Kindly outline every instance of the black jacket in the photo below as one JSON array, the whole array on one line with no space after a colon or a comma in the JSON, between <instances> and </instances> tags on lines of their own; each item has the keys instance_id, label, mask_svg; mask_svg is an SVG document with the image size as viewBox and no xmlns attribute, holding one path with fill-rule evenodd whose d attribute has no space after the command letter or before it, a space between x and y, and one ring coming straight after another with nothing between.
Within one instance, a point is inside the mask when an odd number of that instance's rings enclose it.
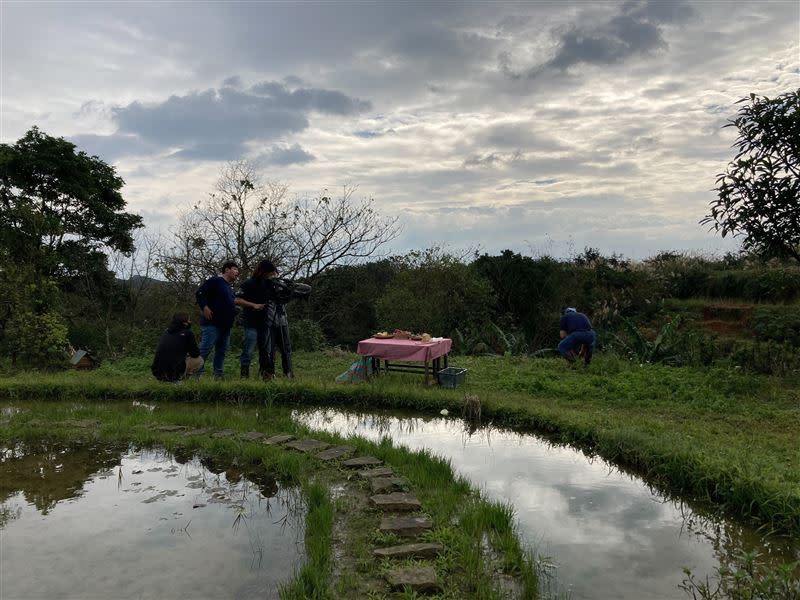
<instances>
[{"instance_id":1,"label":"black jacket","mask_svg":"<svg viewBox=\"0 0 800 600\"><path fill-rule=\"evenodd\" d=\"M158 379L164 381L177 381L183 376L186 369L186 356L199 357L199 350L194 334L189 326L171 326L161 336L151 368L153 375Z\"/></svg>"},{"instance_id":2,"label":"black jacket","mask_svg":"<svg viewBox=\"0 0 800 600\"><path fill-rule=\"evenodd\" d=\"M250 309L245 307L242 314L242 325L249 328L259 328L285 324L286 318L285 304L296 298L306 298L311 292L310 286L285 279L258 279L250 278L243 283L237 296L254 303L266 305L262 311Z\"/></svg>"}]
</instances>

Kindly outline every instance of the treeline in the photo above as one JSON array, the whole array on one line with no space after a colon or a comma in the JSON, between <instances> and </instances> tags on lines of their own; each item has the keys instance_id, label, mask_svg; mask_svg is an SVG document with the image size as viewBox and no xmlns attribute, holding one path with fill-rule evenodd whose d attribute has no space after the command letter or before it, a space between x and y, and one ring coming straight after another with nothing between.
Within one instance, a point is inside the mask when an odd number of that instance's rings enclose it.
<instances>
[{"instance_id":1,"label":"treeline","mask_svg":"<svg viewBox=\"0 0 800 600\"><path fill-rule=\"evenodd\" d=\"M317 350L329 345L352 349L358 341L380 330L399 328L451 337L457 354L545 354L558 343L558 322L564 306L575 306L590 315L599 334L600 348L644 361L683 364L711 364L723 359L763 372L773 372L782 360L784 370L793 368L800 336L800 316L792 304L800 298L800 268L790 264L777 264L736 256L714 259L668 252L637 262L589 249L569 260L526 256L507 250L499 254L458 257L436 248L356 265L335 267L315 277L310 299L289 305L293 343L297 349ZM30 365L64 362L57 343L66 338L74 347L88 349L103 360L150 353L170 316L179 309L198 315L191 296L162 280L138 275L122 280L110 272L48 284L33 284L26 269L0 272L0 287L20 313L9 316L0 345L4 353ZM727 305L763 303L770 304L742 311L748 335L724 336L697 326L717 299ZM237 347L239 331L235 331L233 343Z\"/></svg>"},{"instance_id":2,"label":"treeline","mask_svg":"<svg viewBox=\"0 0 800 600\"><path fill-rule=\"evenodd\" d=\"M377 330L397 327L452 337L459 352L532 352L557 345L558 321L564 306L576 306L590 315L599 329L617 331L621 317L642 324L655 324L671 316L664 306L664 299L703 297L765 303L790 303L800 298L800 269L792 265L767 263L746 257L705 258L667 252L637 263L618 256L605 256L592 248L569 260L526 256L507 250L496 256L485 254L461 260L435 249L364 264L334 269L317 279L311 300L292 309L292 316L317 322L329 343L350 346Z\"/></svg>"}]
</instances>

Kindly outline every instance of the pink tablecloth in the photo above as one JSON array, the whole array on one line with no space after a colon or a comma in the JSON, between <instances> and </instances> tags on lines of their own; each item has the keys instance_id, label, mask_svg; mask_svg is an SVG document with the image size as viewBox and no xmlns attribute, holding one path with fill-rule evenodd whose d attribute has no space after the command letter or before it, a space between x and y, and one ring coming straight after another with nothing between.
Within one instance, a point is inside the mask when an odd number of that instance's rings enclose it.
<instances>
[{"instance_id":1,"label":"pink tablecloth","mask_svg":"<svg viewBox=\"0 0 800 600\"><path fill-rule=\"evenodd\" d=\"M357 352L359 355L370 356L386 360L413 361L426 362L448 354L452 346L452 339L446 338L439 341L425 342L402 339L384 339L370 338L358 342Z\"/></svg>"}]
</instances>

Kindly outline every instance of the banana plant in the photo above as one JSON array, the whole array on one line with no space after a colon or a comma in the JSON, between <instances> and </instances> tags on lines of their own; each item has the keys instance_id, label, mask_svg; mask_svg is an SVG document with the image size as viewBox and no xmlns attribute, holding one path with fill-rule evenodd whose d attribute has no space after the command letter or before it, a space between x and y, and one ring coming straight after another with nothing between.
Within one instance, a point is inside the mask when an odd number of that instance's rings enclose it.
<instances>
[{"instance_id":1,"label":"banana plant","mask_svg":"<svg viewBox=\"0 0 800 600\"><path fill-rule=\"evenodd\" d=\"M653 341L647 339L635 324L621 315L619 318L627 335L623 336L611 334L617 341L625 354L641 363L654 363L677 364L682 361L676 347L681 339L678 332L682 317L677 317L663 325Z\"/></svg>"}]
</instances>

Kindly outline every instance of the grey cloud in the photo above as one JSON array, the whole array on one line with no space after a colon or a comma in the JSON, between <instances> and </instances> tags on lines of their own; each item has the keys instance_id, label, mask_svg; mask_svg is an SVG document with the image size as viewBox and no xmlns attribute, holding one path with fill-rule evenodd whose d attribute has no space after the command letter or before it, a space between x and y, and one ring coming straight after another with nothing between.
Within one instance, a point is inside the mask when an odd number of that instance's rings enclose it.
<instances>
[{"instance_id":1,"label":"grey cloud","mask_svg":"<svg viewBox=\"0 0 800 600\"><path fill-rule=\"evenodd\" d=\"M682 0L673 0L669 1L659 0L635 0L624 3L623 7L623 12L635 18L643 19L658 23L680 23L685 22L692 18L695 14L695 10L686 2Z\"/></svg>"},{"instance_id":2,"label":"grey cloud","mask_svg":"<svg viewBox=\"0 0 800 600\"><path fill-rule=\"evenodd\" d=\"M294 164L304 164L313 161L316 157L302 148L299 144L296 143L290 146L284 145L275 145L258 160L259 163L282 166L286 166Z\"/></svg>"},{"instance_id":3,"label":"grey cloud","mask_svg":"<svg viewBox=\"0 0 800 600\"><path fill-rule=\"evenodd\" d=\"M238 75L234 75L225 79L222 83L223 87L230 87L238 89L242 87L242 80Z\"/></svg>"},{"instance_id":4,"label":"grey cloud","mask_svg":"<svg viewBox=\"0 0 800 600\"><path fill-rule=\"evenodd\" d=\"M201 92L193 92L184 96L173 96L160 104L146 104L135 102L125 107L114 109L114 117L120 132L134 134L159 144L176 146L193 145L210 140L229 143L259 137L270 137L303 130L309 125L303 114L277 106L268 99L236 91L229 88L224 88L218 91L212 89Z\"/></svg>"},{"instance_id":5,"label":"grey cloud","mask_svg":"<svg viewBox=\"0 0 800 600\"><path fill-rule=\"evenodd\" d=\"M455 60L461 62L465 59L485 56L487 52L496 42L490 38L473 33L463 33L450 29L429 27L414 31L397 41L391 49L404 56L419 59L434 60L438 62L445 62Z\"/></svg>"},{"instance_id":6,"label":"grey cloud","mask_svg":"<svg viewBox=\"0 0 800 600\"><path fill-rule=\"evenodd\" d=\"M156 149L153 145L134 135L120 134L106 135L82 134L69 137L69 140L77 146L78 150L84 150L88 155L98 156L108 162L113 162L124 156L146 154L152 152Z\"/></svg>"},{"instance_id":7,"label":"grey cloud","mask_svg":"<svg viewBox=\"0 0 800 600\"><path fill-rule=\"evenodd\" d=\"M514 33L523 29L533 20L533 17L529 15L506 15L497 23L496 27L498 35L503 34Z\"/></svg>"},{"instance_id":8,"label":"grey cloud","mask_svg":"<svg viewBox=\"0 0 800 600\"><path fill-rule=\"evenodd\" d=\"M370 130L360 130L354 132L353 135L364 139L370 139L383 136L383 132Z\"/></svg>"},{"instance_id":9,"label":"grey cloud","mask_svg":"<svg viewBox=\"0 0 800 600\"><path fill-rule=\"evenodd\" d=\"M522 157L522 153L518 150L512 153L504 153L492 152L487 154L471 156L464 160L463 164L465 167L474 166L491 166L509 163L520 160Z\"/></svg>"},{"instance_id":10,"label":"grey cloud","mask_svg":"<svg viewBox=\"0 0 800 600\"><path fill-rule=\"evenodd\" d=\"M273 82L263 82L253 86L250 91L255 94L270 99L274 106L294 110L315 111L340 115L350 115L371 109L371 103L356 98L352 98L338 91L313 88L299 88L291 90L283 83Z\"/></svg>"},{"instance_id":11,"label":"grey cloud","mask_svg":"<svg viewBox=\"0 0 800 600\"><path fill-rule=\"evenodd\" d=\"M477 138L478 143L500 148L509 148L545 151L559 151L565 149L564 145L552 138L532 131L530 123L519 122L517 123L504 123L496 124L486 128Z\"/></svg>"},{"instance_id":12,"label":"grey cloud","mask_svg":"<svg viewBox=\"0 0 800 600\"><path fill-rule=\"evenodd\" d=\"M646 54L668 47L663 35L662 24L676 23L688 20L694 13L693 9L685 2L653 2L629 2L622 6L622 14L614 15L604 23L591 26L574 26L561 33L558 47L555 56L544 66L564 71L570 67L581 63L594 64L610 64L617 63L637 54ZM539 70L535 69L530 73L538 74Z\"/></svg>"},{"instance_id":13,"label":"grey cloud","mask_svg":"<svg viewBox=\"0 0 800 600\"><path fill-rule=\"evenodd\" d=\"M670 96L678 92L680 92L686 89L686 84L678 81L671 81L642 91L643 96L654 99L658 99Z\"/></svg>"},{"instance_id":14,"label":"grey cloud","mask_svg":"<svg viewBox=\"0 0 800 600\"><path fill-rule=\"evenodd\" d=\"M180 150L170 155L170 157L191 160L225 160L235 158L243 155L245 149L243 143L231 142L210 142L208 143L197 143L185 149Z\"/></svg>"},{"instance_id":15,"label":"grey cloud","mask_svg":"<svg viewBox=\"0 0 800 600\"><path fill-rule=\"evenodd\" d=\"M309 125L308 112L315 111L338 115L349 115L370 108L369 102L351 98L338 91L315 88L289 89L285 83L263 82L247 91L234 89L241 83L236 76L224 80L229 87L192 92L185 95L174 95L159 103L134 102L126 106L112 108L111 115L118 128L117 132L110 136L79 136L82 142L109 158L142 151L154 151L178 148L171 156L182 159L221 160L239 158L244 152L246 142L254 140L269 140L305 130ZM311 154L285 151L276 153L274 160L287 164L312 160ZM98 106L86 102L82 111L96 111Z\"/></svg>"}]
</instances>

